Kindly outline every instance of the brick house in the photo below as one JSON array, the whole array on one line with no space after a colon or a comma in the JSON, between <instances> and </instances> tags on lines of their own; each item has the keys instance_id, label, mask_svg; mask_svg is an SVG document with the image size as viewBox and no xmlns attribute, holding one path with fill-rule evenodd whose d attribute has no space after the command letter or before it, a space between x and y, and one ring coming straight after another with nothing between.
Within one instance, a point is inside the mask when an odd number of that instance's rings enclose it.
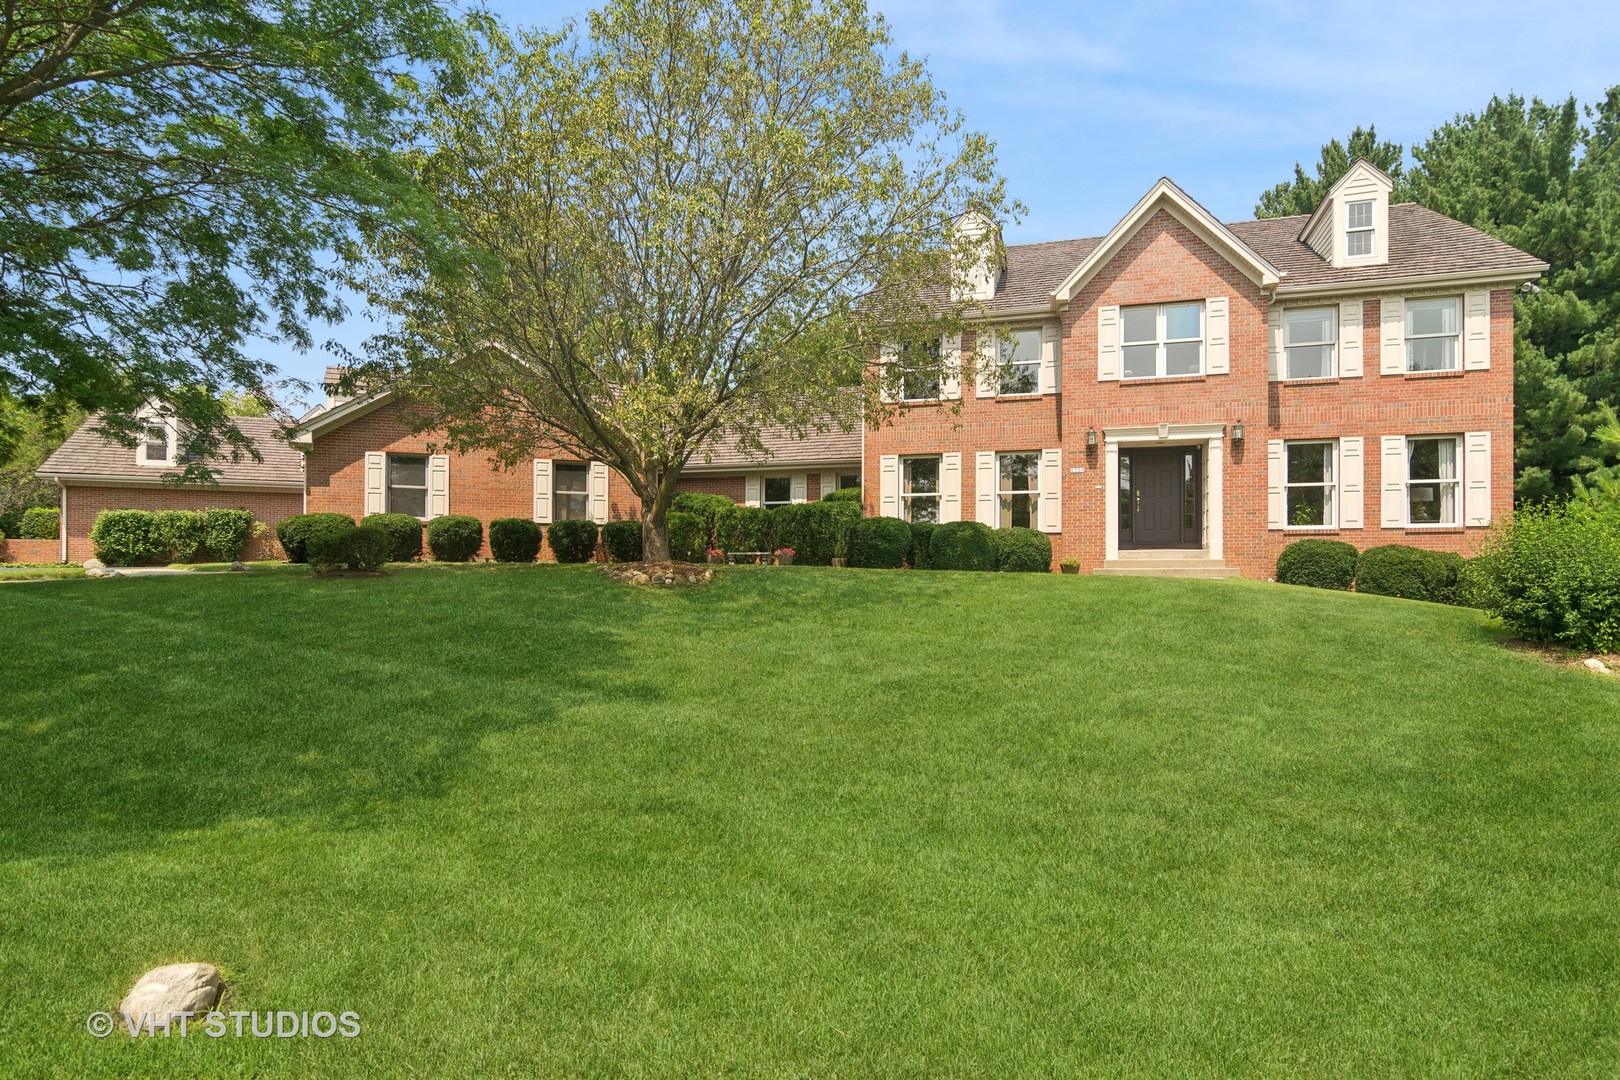
<instances>
[{"instance_id":1,"label":"brick house","mask_svg":"<svg viewBox=\"0 0 1620 1080\"><path fill-rule=\"evenodd\" d=\"M867 513L930 520L1030 526L1051 535L1055 559L1074 558L1089 572L1269 576L1283 545L1309 535L1344 539L1361 548L1392 542L1465 553L1481 530L1511 509L1513 456L1513 291L1543 273L1545 263L1464 225L1412 204L1390 205L1391 179L1360 161L1332 188L1312 215L1222 224L1168 179L1157 183L1105 237L1005 247L1003 260L976 275L974 329L941 345L951 377L897 380L898 418L866 435ZM890 348L880 363L905 367L905 349Z\"/></svg>"}]
</instances>

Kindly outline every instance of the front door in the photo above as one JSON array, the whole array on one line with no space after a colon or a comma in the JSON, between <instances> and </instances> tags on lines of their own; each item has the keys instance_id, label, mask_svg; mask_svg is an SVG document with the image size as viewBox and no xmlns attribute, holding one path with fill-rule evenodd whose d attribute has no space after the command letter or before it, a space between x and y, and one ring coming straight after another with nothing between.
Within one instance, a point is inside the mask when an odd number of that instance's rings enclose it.
<instances>
[{"instance_id":1,"label":"front door","mask_svg":"<svg viewBox=\"0 0 1620 1080\"><path fill-rule=\"evenodd\" d=\"M1202 485L1200 452L1196 447L1123 448L1120 455L1120 543L1122 547L1201 547L1202 541L1201 489Z\"/></svg>"}]
</instances>

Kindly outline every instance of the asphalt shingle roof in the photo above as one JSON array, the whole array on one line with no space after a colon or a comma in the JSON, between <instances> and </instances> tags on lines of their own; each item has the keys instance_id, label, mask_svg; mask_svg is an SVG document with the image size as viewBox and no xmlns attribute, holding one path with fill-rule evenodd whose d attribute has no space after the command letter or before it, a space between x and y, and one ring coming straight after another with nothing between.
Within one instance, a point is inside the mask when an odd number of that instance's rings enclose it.
<instances>
[{"instance_id":1,"label":"asphalt shingle roof","mask_svg":"<svg viewBox=\"0 0 1620 1080\"><path fill-rule=\"evenodd\" d=\"M71 434L46 460L37 471L39 475L71 477L80 476L112 477L151 481L178 472L137 464L136 450L119 444L99 433L93 416ZM250 439L263 459L257 463L247 456L232 462L228 451L208 463L219 481L235 483L284 483L301 484L303 480L303 455L284 439L279 423L271 418L241 417L233 420L238 429Z\"/></svg>"}]
</instances>

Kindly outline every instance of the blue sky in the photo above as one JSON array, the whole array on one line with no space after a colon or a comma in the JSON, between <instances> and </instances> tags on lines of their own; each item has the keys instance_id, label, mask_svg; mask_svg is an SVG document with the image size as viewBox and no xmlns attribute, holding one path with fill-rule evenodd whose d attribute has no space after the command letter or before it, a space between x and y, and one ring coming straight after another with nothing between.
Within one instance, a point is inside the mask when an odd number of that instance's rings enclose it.
<instances>
[{"instance_id":1,"label":"blue sky","mask_svg":"<svg viewBox=\"0 0 1620 1080\"><path fill-rule=\"evenodd\" d=\"M1160 176L1168 175L1223 220L1248 218L1260 191L1290 176L1296 159L1314 164L1321 144L1361 124L1376 123L1380 137L1411 145L1458 112L1477 111L1496 93L1591 101L1620 80L1620 3L1405 3L1383 7L1361 3L999 3L994 0L892 0L874 5L889 20L897 47L927 58L935 81L973 127L993 137L1012 194L1029 208L1025 219L1006 228L1009 243L1095 235L1105 232ZM588 4L533 0L486 0L505 21L553 26L588 9ZM291 377L316 380L328 359L320 350L302 355L267 344L265 355ZM346 323L315 334L356 346L372 328L358 311Z\"/></svg>"}]
</instances>

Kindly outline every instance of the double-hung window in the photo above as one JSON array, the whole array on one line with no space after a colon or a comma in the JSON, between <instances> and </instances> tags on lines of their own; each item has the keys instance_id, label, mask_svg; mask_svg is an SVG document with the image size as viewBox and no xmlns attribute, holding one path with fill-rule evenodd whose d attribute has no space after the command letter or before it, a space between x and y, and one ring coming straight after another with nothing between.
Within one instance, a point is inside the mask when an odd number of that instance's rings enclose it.
<instances>
[{"instance_id":1,"label":"double-hung window","mask_svg":"<svg viewBox=\"0 0 1620 1080\"><path fill-rule=\"evenodd\" d=\"M938 401L941 393L940 363L942 349L938 341L909 343L901 348L899 360L901 371L901 396L904 401Z\"/></svg>"},{"instance_id":2,"label":"double-hung window","mask_svg":"<svg viewBox=\"0 0 1620 1080\"><path fill-rule=\"evenodd\" d=\"M859 489L861 485L860 474L855 473L837 475L837 490L850 489Z\"/></svg>"},{"instance_id":3,"label":"double-hung window","mask_svg":"<svg viewBox=\"0 0 1620 1080\"><path fill-rule=\"evenodd\" d=\"M568 462L553 462L553 521L586 519L589 515L588 494L589 467L586 463Z\"/></svg>"},{"instance_id":4,"label":"double-hung window","mask_svg":"<svg viewBox=\"0 0 1620 1080\"><path fill-rule=\"evenodd\" d=\"M143 458L146 464L168 464L171 460L169 450L169 431L166 425L159 423L153 423L146 426L143 435Z\"/></svg>"},{"instance_id":5,"label":"double-hung window","mask_svg":"<svg viewBox=\"0 0 1620 1080\"><path fill-rule=\"evenodd\" d=\"M998 522L1001 527L1016 526L1030 528L1038 528L1040 454L1036 452L999 453L997 474Z\"/></svg>"},{"instance_id":6,"label":"double-hung window","mask_svg":"<svg viewBox=\"0 0 1620 1080\"><path fill-rule=\"evenodd\" d=\"M904 458L902 463L901 508L904 519L911 522L935 522L939 521L940 495L940 469L941 459L937 456Z\"/></svg>"},{"instance_id":7,"label":"double-hung window","mask_svg":"<svg viewBox=\"0 0 1620 1080\"><path fill-rule=\"evenodd\" d=\"M1459 353L1459 302L1456 298L1407 300L1405 305L1407 368L1410 372L1457 370Z\"/></svg>"},{"instance_id":8,"label":"double-hung window","mask_svg":"<svg viewBox=\"0 0 1620 1080\"><path fill-rule=\"evenodd\" d=\"M1372 255L1374 250L1374 202L1370 200L1348 202L1347 208L1346 257L1362 257Z\"/></svg>"},{"instance_id":9,"label":"double-hung window","mask_svg":"<svg viewBox=\"0 0 1620 1080\"><path fill-rule=\"evenodd\" d=\"M1332 308L1291 309L1285 312L1285 379L1332 378L1335 373L1335 329L1337 310Z\"/></svg>"},{"instance_id":10,"label":"double-hung window","mask_svg":"<svg viewBox=\"0 0 1620 1080\"><path fill-rule=\"evenodd\" d=\"M1285 476L1287 525L1291 527L1333 527L1336 523L1336 494L1335 473L1336 443L1332 441L1291 441L1285 444L1287 457Z\"/></svg>"},{"instance_id":11,"label":"double-hung window","mask_svg":"<svg viewBox=\"0 0 1620 1080\"><path fill-rule=\"evenodd\" d=\"M387 458L387 477L386 508L389 513L404 514L419 518L426 518L428 457L420 455L402 455L390 454Z\"/></svg>"},{"instance_id":12,"label":"double-hung window","mask_svg":"<svg viewBox=\"0 0 1620 1080\"><path fill-rule=\"evenodd\" d=\"M763 506L769 508L777 506L788 505L792 503L792 482L790 476L768 476L763 479Z\"/></svg>"},{"instance_id":13,"label":"double-hung window","mask_svg":"<svg viewBox=\"0 0 1620 1080\"><path fill-rule=\"evenodd\" d=\"M1459 439L1454 436L1439 437L1410 437L1406 439L1407 477L1406 486L1409 525L1459 525L1460 480L1459 471Z\"/></svg>"},{"instance_id":14,"label":"double-hung window","mask_svg":"<svg viewBox=\"0 0 1620 1080\"><path fill-rule=\"evenodd\" d=\"M999 391L1001 395L1038 394L1042 344L1042 335L1039 329L1000 331L995 338L995 360Z\"/></svg>"},{"instance_id":15,"label":"double-hung window","mask_svg":"<svg viewBox=\"0 0 1620 1080\"><path fill-rule=\"evenodd\" d=\"M1125 307L1121 310L1122 324L1123 377L1127 379L1197 375L1203 372L1203 302Z\"/></svg>"}]
</instances>

